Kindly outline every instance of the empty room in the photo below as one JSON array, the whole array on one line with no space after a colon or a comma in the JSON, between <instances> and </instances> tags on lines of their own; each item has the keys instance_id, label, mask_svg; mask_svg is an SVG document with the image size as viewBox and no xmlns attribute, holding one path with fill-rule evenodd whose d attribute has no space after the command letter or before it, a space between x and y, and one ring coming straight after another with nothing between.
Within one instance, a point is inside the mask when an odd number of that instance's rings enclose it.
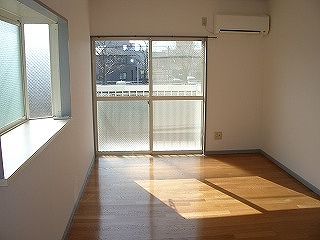
<instances>
[{"instance_id":1,"label":"empty room","mask_svg":"<svg viewBox=\"0 0 320 240\"><path fill-rule=\"evenodd\" d=\"M0 7L0 240L163 239L320 239L320 153L320 111L320 2L315 0L58 0L1 0Z\"/></svg>"}]
</instances>

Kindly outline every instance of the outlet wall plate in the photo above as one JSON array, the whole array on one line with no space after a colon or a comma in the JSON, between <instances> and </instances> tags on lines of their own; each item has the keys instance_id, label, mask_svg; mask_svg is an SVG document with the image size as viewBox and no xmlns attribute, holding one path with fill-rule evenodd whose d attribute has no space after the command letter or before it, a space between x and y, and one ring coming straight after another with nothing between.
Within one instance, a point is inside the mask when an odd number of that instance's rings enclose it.
<instances>
[{"instance_id":1,"label":"outlet wall plate","mask_svg":"<svg viewBox=\"0 0 320 240\"><path fill-rule=\"evenodd\" d=\"M222 132L221 131L218 131L214 132L214 139L217 140L221 140L222 138Z\"/></svg>"}]
</instances>

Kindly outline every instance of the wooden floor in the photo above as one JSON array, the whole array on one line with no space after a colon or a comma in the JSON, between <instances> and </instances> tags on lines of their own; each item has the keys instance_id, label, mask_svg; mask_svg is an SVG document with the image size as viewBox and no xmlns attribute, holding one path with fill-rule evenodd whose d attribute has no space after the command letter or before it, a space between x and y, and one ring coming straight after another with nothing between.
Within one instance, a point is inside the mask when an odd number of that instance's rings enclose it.
<instances>
[{"instance_id":1,"label":"wooden floor","mask_svg":"<svg viewBox=\"0 0 320 240\"><path fill-rule=\"evenodd\" d=\"M100 239L109 240L128 239L132 240L153 239L264 239L320 239L320 198L265 158L257 154L243 154L241 155L200 156L195 155L171 156L166 155L156 156L101 157L96 161L74 218L71 228L67 237L68 240L91 240Z\"/></svg>"}]
</instances>

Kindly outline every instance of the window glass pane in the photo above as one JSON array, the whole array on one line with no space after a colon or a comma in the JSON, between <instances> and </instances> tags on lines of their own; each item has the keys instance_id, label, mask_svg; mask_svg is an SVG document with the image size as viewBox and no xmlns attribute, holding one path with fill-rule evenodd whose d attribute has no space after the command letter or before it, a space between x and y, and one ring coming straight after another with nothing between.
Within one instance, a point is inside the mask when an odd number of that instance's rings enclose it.
<instances>
[{"instance_id":1,"label":"window glass pane","mask_svg":"<svg viewBox=\"0 0 320 240\"><path fill-rule=\"evenodd\" d=\"M96 69L96 84L97 96L149 96L148 60L148 40L127 40L118 41L114 40L106 41L95 41Z\"/></svg>"},{"instance_id":2,"label":"window glass pane","mask_svg":"<svg viewBox=\"0 0 320 240\"><path fill-rule=\"evenodd\" d=\"M202 100L158 100L153 102L153 147L154 151L183 150L202 150Z\"/></svg>"},{"instance_id":3,"label":"window glass pane","mask_svg":"<svg viewBox=\"0 0 320 240\"><path fill-rule=\"evenodd\" d=\"M30 118L36 118L43 117L52 116L51 85L50 53L49 34L49 29L47 24L24 24L25 40L26 64L27 84L27 88L29 104Z\"/></svg>"},{"instance_id":4,"label":"window glass pane","mask_svg":"<svg viewBox=\"0 0 320 240\"><path fill-rule=\"evenodd\" d=\"M97 101L97 120L98 142L98 151L145 151L149 150L149 108L148 101L109 101L107 102Z\"/></svg>"},{"instance_id":5,"label":"window glass pane","mask_svg":"<svg viewBox=\"0 0 320 240\"><path fill-rule=\"evenodd\" d=\"M0 34L1 38L0 47L0 129L7 125L24 117L24 102L23 93L22 72L21 61L20 38L20 31L18 26L5 22L0 20Z\"/></svg>"},{"instance_id":6,"label":"window glass pane","mask_svg":"<svg viewBox=\"0 0 320 240\"><path fill-rule=\"evenodd\" d=\"M203 96L204 58L204 47L202 41L153 41L152 46L153 92L153 96Z\"/></svg>"}]
</instances>

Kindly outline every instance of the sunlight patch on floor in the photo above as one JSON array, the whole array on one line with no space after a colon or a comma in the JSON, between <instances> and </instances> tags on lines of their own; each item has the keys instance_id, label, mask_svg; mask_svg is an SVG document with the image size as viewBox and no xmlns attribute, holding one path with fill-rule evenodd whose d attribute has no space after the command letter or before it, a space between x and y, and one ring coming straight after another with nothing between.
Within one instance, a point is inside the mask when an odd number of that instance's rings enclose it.
<instances>
[{"instance_id":1,"label":"sunlight patch on floor","mask_svg":"<svg viewBox=\"0 0 320 240\"><path fill-rule=\"evenodd\" d=\"M168 180L146 180L134 181L151 194L173 209L183 217L187 219L208 218L230 216L248 215L255 214L260 214L261 212L254 208L220 191L215 189L208 185L196 179L172 179Z\"/></svg>"},{"instance_id":2,"label":"sunlight patch on floor","mask_svg":"<svg viewBox=\"0 0 320 240\"><path fill-rule=\"evenodd\" d=\"M223 191L228 192L238 197L238 199L244 199L249 202L268 211L285 210L293 209L310 208L320 208L320 201L304 194L285 187L265 179L258 176L251 176L247 177L218 178L205 179L214 187L223 189Z\"/></svg>"}]
</instances>

